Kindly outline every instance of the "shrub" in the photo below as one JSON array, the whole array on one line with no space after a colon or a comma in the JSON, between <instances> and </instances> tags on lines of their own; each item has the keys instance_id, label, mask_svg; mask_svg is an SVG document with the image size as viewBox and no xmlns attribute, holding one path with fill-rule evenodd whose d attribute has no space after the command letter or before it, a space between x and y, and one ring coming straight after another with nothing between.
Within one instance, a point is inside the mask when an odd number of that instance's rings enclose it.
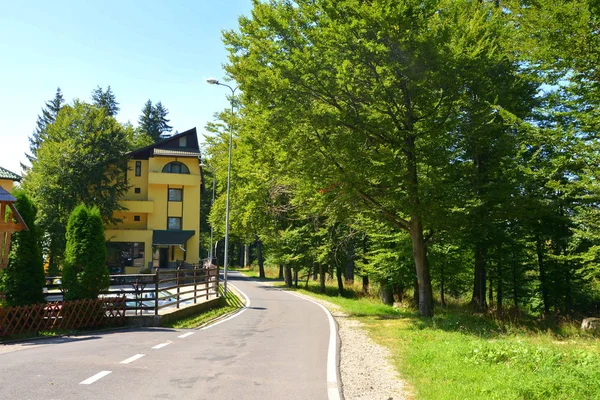
<instances>
[{"instance_id":1,"label":"shrub","mask_svg":"<svg viewBox=\"0 0 600 400\"><path fill-rule=\"evenodd\" d=\"M11 306L27 305L45 302L43 291L45 282L42 256L35 224L36 212L32 202L23 191L15 190L14 196L17 200L15 206L27 226L28 230L19 231L12 234L11 243L11 250L9 254L8 265L3 277L3 284L6 297L6 303Z\"/></svg>"},{"instance_id":2,"label":"shrub","mask_svg":"<svg viewBox=\"0 0 600 400\"><path fill-rule=\"evenodd\" d=\"M92 299L97 298L99 292L109 287L109 272L106 265L107 255L102 218L97 207L89 208L84 205L78 205L71 214L67 226L65 260L63 270L63 287L65 291L65 300Z\"/></svg>"}]
</instances>

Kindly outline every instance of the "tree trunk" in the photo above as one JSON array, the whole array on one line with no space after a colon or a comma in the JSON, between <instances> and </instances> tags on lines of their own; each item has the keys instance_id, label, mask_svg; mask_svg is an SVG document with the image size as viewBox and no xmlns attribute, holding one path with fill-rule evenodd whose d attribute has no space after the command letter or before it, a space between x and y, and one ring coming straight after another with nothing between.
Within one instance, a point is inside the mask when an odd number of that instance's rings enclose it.
<instances>
[{"instance_id":1,"label":"tree trunk","mask_svg":"<svg viewBox=\"0 0 600 400\"><path fill-rule=\"evenodd\" d=\"M279 270L278 277L279 279L283 279L284 278L283 265L279 265Z\"/></svg>"},{"instance_id":2,"label":"tree trunk","mask_svg":"<svg viewBox=\"0 0 600 400\"><path fill-rule=\"evenodd\" d=\"M316 266L314 263L310 266L309 267L308 272L306 276L305 289L308 289L309 281L312 273L313 275L315 270L316 272Z\"/></svg>"},{"instance_id":3,"label":"tree trunk","mask_svg":"<svg viewBox=\"0 0 600 400\"><path fill-rule=\"evenodd\" d=\"M440 295L441 305L446 308L445 295L444 291L445 289L445 279L444 270L445 262L444 260L441 264L441 270L440 289Z\"/></svg>"},{"instance_id":4,"label":"tree trunk","mask_svg":"<svg viewBox=\"0 0 600 400\"><path fill-rule=\"evenodd\" d=\"M488 295L488 303L489 307L493 307L494 305L493 285L493 280L491 275L489 276Z\"/></svg>"},{"instance_id":5,"label":"tree trunk","mask_svg":"<svg viewBox=\"0 0 600 400\"><path fill-rule=\"evenodd\" d=\"M512 275L513 295L513 299L515 310L518 313L519 308L518 299L517 274L517 262L513 260L512 265Z\"/></svg>"},{"instance_id":6,"label":"tree trunk","mask_svg":"<svg viewBox=\"0 0 600 400\"><path fill-rule=\"evenodd\" d=\"M345 267L344 276L345 280L351 282L355 281L354 280L355 261L354 260L354 246L353 241L350 241L350 242L347 247L347 259Z\"/></svg>"},{"instance_id":7,"label":"tree trunk","mask_svg":"<svg viewBox=\"0 0 600 400\"><path fill-rule=\"evenodd\" d=\"M338 286L338 293L340 296L344 296L344 291L343 280L342 276L343 276L342 266L341 265L337 265L336 269L336 273Z\"/></svg>"},{"instance_id":8,"label":"tree trunk","mask_svg":"<svg viewBox=\"0 0 600 400\"><path fill-rule=\"evenodd\" d=\"M321 293L325 293L326 292L325 279L325 275L326 273L324 264L320 263L319 266L319 271L320 287L320 291Z\"/></svg>"},{"instance_id":9,"label":"tree trunk","mask_svg":"<svg viewBox=\"0 0 600 400\"><path fill-rule=\"evenodd\" d=\"M433 307L433 297L430 272L427 255L427 247L423 235L422 223L419 217L414 216L410 222L411 227L410 232L412 242L413 252L418 283L419 300L418 304L419 314L423 316L432 317L434 312Z\"/></svg>"},{"instance_id":10,"label":"tree trunk","mask_svg":"<svg viewBox=\"0 0 600 400\"><path fill-rule=\"evenodd\" d=\"M394 301L393 294L392 285L390 284L386 281L380 281L380 297L383 304L392 305Z\"/></svg>"},{"instance_id":11,"label":"tree trunk","mask_svg":"<svg viewBox=\"0 0 600 400\"><path fill-rule=\"evenodd\" d=\"M536 250L538 262L539 271L540 275L540 283L542 295L544 311L544 315L549 315L550 311L549 298L546 276L546 267L544 262L543 251L543 244L541 238L538 237L536 241Z\"/></svg>"},{"instance_id":12,"label":"tree trunk","mask_svg":"<svg viewBox=\"0 0 600 400\"><path fill-rule=\"evenodd\" d=\"M247 267L251 265L250 252L250 246L248 245L244 245L244 266Z\"/></svg>"},{"instance_id":13,"label":"tree trunk","mask_svg":"<svg viewBox=\"0 0 600 400\"><path fill-rule=\"evenodd\" d=\"M394 296L397 296L398 300L398 302L403 302L404 294L404 286L401 284L396 284L392 286Z\"/></svg>"},{"instance_id":14,"label":"tree trunk","mask_svg":"<svg viewBox=\"0 0 600 400\"><path fill-rule=\"evenodd\" d=\"M257 237L256 243L257 255L257 259L259 270L259 278L265 278L264 260L263 256L262 247L262 241L258 238Z\"/></svg>"},{"instance_id":15,"label":"tree trunk","mask_svg":"<svg viewBox=\"0 0 600 400\"><path fill-rule=\"evenodd\" d=\"M296 269L295 268L293 272L294 282L294 287L298 288L298 270Z\"/></svg>"},{"instance_id":16,"label":"tree trunk","mask_svg":"<svg viewBox=\"0 0 600 400\"><path fill-rule=\"evenodd\" d=\"M368 275L364 275L362 278L362 285L364 295L369 293L369 279Z\"/></svg>"},{"instance_id":17,"label":"tree trunk","mask_svg":"<svg viewBox=\"0 0 600 400\"><path fill-rule=\"evenodd\" d=\"M413 295L413 299L415 306L418 306L419 302L419 286L418 281L416 278L414 281Z\"/></svg>"},{"instance_id":18,"label":"tree trunk","mask_svg":"<svg viewBox=\"0 0 600 400\"><path fill-rule=\"evenodd\" d=\"M240 268L243 268L245 266L244 263L244 249L245 247L243 243L242 242L238 242L238 264Z\"/></svg>"},{"instance_id":19,"label":"tree trunk","mask_svg":"<svg viewBox=\"0 0 600 400\"><path fill-rule=\"evenodd\" d=\"M475 259L474 282L474 287L472 301L472 306L474 310L479 312L487 309L486 296L486 250L482 243L478 242L475 246Z\"/></svg>"},{"instance_id":20,"label":"tree trunk","mask_svg":"<svg viewBox=\"0 0 600 400\"><path fill-rule=\"evenodd\" d=\"M500 318L503 314L503 290L502 267L502 263L500 258L497 262L497 274L496 278L497 284L496 292L497 306L497 313Z\"/></svg>"},{"instance_id":21,"label":"tree trunk","mask_svg":"<svg viewBox=\"0 0 600 400\"><path fill-rule=\"evenodd\" d=\"M285 282L286 286L291 287L293 286L292 271L292 270L291 266L287 265L285 265Z\"/></svg>"}]
</instances>

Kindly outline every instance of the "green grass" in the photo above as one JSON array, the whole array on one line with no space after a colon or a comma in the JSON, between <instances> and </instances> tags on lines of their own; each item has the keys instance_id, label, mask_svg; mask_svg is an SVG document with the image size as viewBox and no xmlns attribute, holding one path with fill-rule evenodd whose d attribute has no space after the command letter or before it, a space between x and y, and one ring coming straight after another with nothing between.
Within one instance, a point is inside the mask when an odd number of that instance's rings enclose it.
<instances>
[{"instance_id":1,"label":"green grass","mask_svg":"<svg viewBox=\"0 0 600 400\"><path fill-rule=\"evenodd\" d=\"M472 315L466 307L455 305L444 309L438 306L434 319L422 318L408 308L400 310L380 303L378 299L364 296L356 290L347 290L347 297L338 296L333 281L325 294L319 294L317 282L310 282L308 289L296 289L300 292L337 304L352 317L362 322L373 340L391 350L393 362L401 377L411 385L416 399L438 400L457 399L600 399L600 340L592 335L581 333L574 323L565 323L559 326L529 319L514 321L502 321L489 316Z\"/></svg>"},{"instance_id":2,"label":"green grass","mask_svg":"<svg viewBox=\"0 0 600 400\"><path fill-rule=\"evenodd\" d=\"M243 268L229 267L230 270L238 271L249 277L254 278L258 278L259 276L258 266L254 265L250 267ZM279 280L279 268L271 266L265 266L265 276L266 276L265 280Z\"/></svg>"},{"instance_id":3,"label":"green grass","mask_svg":"<svg viewBox=\"0 0 600 400\"><path fill-rule=\"evenodd\" d=\"M221 302L219 307L208 310L196 315L175 321L171 321L165 324L161 326L178 329L185 329L196 328L224 315L231 313L243 307L243 304L237 296L229 289L226 296L221 297ZM222 296L222 288L220 288Z\"/></svg>"}]
</instances>

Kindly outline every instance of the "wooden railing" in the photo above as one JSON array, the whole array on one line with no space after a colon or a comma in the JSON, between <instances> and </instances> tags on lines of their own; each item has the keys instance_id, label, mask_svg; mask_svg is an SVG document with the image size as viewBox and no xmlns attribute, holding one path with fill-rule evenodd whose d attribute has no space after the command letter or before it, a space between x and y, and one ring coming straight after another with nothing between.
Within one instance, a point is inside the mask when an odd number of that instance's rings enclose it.
<instances>
[{"instance_id":1,"label":"wooden railing","mask_svg":"<svg viewBox=\"0 0 600 400\"><path fill-rule=\"evenodd\" d=\"M146 315L151 314L158 315L161 309L172 307L179 308L186 305L195 304L212 296L218 296L219 275L216 267L204 267L197 265L185 265L172 270L158 270L151 274L110 275L110 289L101 293L99 297L103 299L109 299L119 297L125 297L125 309L128 315ZM48 299L55 297L62 298L62 283L60 277L48 277L46 289Z\"/></svg>"}]
</instances>

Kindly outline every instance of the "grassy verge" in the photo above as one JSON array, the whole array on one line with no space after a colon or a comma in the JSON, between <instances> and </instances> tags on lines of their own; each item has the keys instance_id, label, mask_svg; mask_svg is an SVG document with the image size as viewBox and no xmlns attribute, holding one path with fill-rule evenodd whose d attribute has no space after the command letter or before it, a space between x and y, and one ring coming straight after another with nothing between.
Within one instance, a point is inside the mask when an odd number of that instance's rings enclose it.
<instances>
[{"instance_id":1,"label":"grassy verge","mask_svg":"<svg viewBox=\"0 0 600 400\"><path fill-rule=\"evenodd\" d=\"M260 277L259 276L258 266L252 265L254 266L244 268L240 268L230 267L231 270L238 271L249 277L256 278ZM277 267L269 266L265 266L265 276L266 276L265 280L279 280L279 270Z\"/></svg>"},{"instance_id":2,"label":"grassy verge","mask_svg":"<svg viewBox=\"0 0 600 400\"><path fill-rule=\"evenodd\" d=\"M401 310L384 305L374 298L362 297L360 293L348 290L347 297L336 296L335 285L329 286L326 294L319 294L317 284L310 282L308 289L296 289L300 292L337 304L354 318L362 322L374 341L390 349L393 363L402 377L413 387L417 399L600 399L600 341L594 336L581 333L574 324L567 324L556 329L550 329L533 321L501 321L488 316L471 315L464 307L456 306L436 309L436 315L433 319L422 318L408 308Z\"/></svg>"},{"instance_id":3,"label":"grassy verge","mask_svg":"<svg viewBox=\"0 0 600 400\"><path fill-rule=\"evenodd\" d=\"M243 307L243 304L239 298L230 290L228 290L227 295L221 297L221 301L220 306L201 313L197 315L163 324L162 326L177 329L183 329L196 328L224 315L231 313ZM223 295L221 287L221 295Z\"/></svg>"}]
</instances>

